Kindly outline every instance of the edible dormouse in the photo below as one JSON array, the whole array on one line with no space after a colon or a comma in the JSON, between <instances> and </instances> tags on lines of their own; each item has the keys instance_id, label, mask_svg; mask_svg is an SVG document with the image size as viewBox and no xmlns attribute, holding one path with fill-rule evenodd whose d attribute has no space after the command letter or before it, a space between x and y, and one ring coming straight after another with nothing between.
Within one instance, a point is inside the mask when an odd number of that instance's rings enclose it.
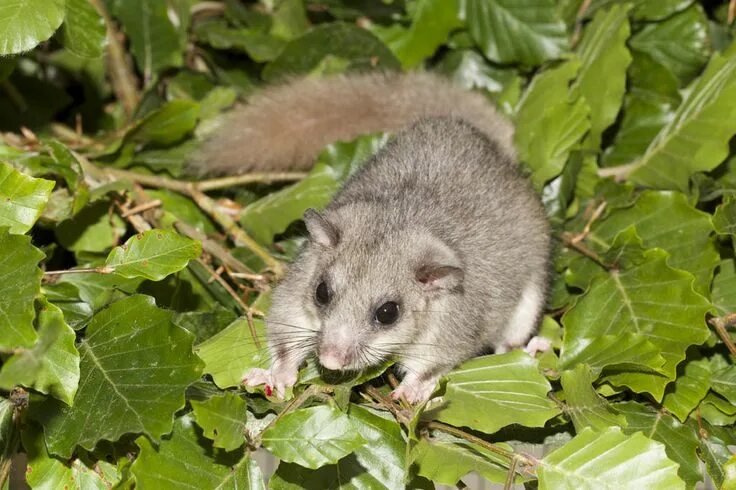
<instances>
[{"instance_id":1,"label":"edible dormouse","mask_svg":"<svg viewBox=\"0 0 736 490\"><path fill-rule=\"evenodd\" d=\"M428 73L403 75L352 75L321 79L303 79L266 89L229 115L195 160L206 163L206 171L224 173L244 171L306 168L325 144L370 132L389 131L396 135L352 176L323 211L308 210L304 218L310 238L273 292L271 309L266 320L272 361L270 369L253 369L243 379L249 385L268 384L281 393L296 382L298 369L308 356L315 355L326 369L357 370L393 358L404 378L392 395L420 403L431 395L439 378L458 364L489 349L498 353L525 345L534 334L545 304L550 246L549 229L541 203L514 158L511 126L482 95L464 90Z\"/></svg>"}]
</instances>

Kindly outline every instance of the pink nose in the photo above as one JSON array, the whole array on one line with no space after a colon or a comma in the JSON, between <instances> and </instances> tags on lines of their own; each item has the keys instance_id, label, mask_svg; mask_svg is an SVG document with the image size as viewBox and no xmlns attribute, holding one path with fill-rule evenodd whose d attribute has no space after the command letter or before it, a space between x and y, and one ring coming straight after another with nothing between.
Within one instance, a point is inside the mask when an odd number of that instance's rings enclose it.
<instances>
[{"instance_id":1,"label":"pink nose","mask_svg":"<svg viewBox=\"0 0 736 490\"><path fill-rule=\"evenodd\" d=\"M325 349L320 353L319 360L321 365L328 369L335 370L339 370L343 368L347 363L346 355L342 352L330 349Z\"/></svg>"}]
</instances>

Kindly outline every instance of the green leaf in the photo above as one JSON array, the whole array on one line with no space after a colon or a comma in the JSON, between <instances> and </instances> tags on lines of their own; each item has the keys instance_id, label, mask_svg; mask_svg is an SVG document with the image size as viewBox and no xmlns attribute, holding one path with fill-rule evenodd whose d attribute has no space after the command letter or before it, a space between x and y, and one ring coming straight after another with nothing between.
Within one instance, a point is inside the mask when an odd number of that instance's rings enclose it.
<instances>
[{"instance_id":1,"label":"green leaf","mask_svg":"<svg viewBox=\"0 0 736 490\"><path fill-rule=\"evenodd\" d=\"M281 460L309 468L316 469L327 464L335 464L342 458L364 445L366 441L355 428L349 417L338 409L328 405L321 405L291 412L280 418L277 423L265 431L262 435L263 446Z\"/></svg>"},{"instance_id":2,"label":"green leaf","mask_svg":"<svg viewBox=\"0 0 736 490\"><path fill-rule=\"evenodd\" d=\"M526 65L537 65L547 60L558 58L567 51L567 39L564 22L560 19L554 0L466 0L463 14L471 36L487 58L494 62L503 63L521 62Z\"/></svg>"},{"instance_id":3,"label":"green leaf","mask_svg":"<svg viewBox=\"0 0 736 490\"><path fill-rule=\"evenodd\" d=\"M10 227L10 233L19 234L26 233L33 225L41 214L55 185L53 181L30 177L16 170L8 164L0 162L0 227Z\"/></svg>"},{"instance_id":4,"label":"green leaf","mask_svg":"<svg viewBox=\"0 0 736 490\"><path fill-rule=\"evenodd\" d=\"M633 225L645 248L662 248L670 254L668 261L669 266L688 271L695 275L696 281L694 285L696 291L706 295L709 289L714 269L718 263L719 257L712 235L713 225L708 214L698 210L688 202L688 197L678 192L662 191L646 191L640 195L633 206L623 209L617 209L604 219L596 222L591 230L590 241L598 251L600 246L609 246L620 232Z\"/></svg>"},{"instance_id":5,"label":"green leaf","mask_svg":"<svg viewBox=\"0 0 736 490\"><path fill-rule=\"evenodd\" d=\"M713 373L711 380L713 390L721 395L734 405L736 405L736 366L733 365Z\"/></svg>"},{"instance_id":6,"label":"green leaf","mask_svg":"<svg viewBox=\"0 0 736 490\"><path fill-rule=\"evenodd\" d=\"M548 70L534 78L520 103L516 118L515 142L520 158L533 172L532 179L538 189L545 183L560 174L571 152L590 128L589 114L590 109L583 98L571 100L568 95L569 82L576 76L579 65L576 61L569 61L553 69Z\"/></svg>"},{"instance_id":7,"label":"green leaf","mask_svg":"<svg viewBox=\"0 0 736 490\"><path fill-rule=\"evenodd\" d=\"M702 474L699 461L696 453L699 443L698 436L692 428L682 424L668 414L656 411L642 404L634 402L616 403L615 408L626 418L627 426L623 431L630 435L640 432L653 440L664 444L667 456L674 462L679 464L678 474L690 487L694 487L696 483L702 481Z\"/></svg>"},{"instance_id":8,"label":"green leaf","mask_svg":"<svg viewBox=\"0 0 736 490\"><path fill-rule=\"evenodd\" d=\"M0 7L0 56L20 53L30 50L43 41L49 39L61 24L64 18L64 0L5 0Z\"/></svg>"},{"instance_id":9,"label":"green leaf","mask_svg":"<svg viewBox=\"0 0 736 490\"><path fill-rule=\"evenodd\" d=\"M108 470L112 465L104 461L92 462L87 458L75 457L68 461L64 462L48 454L42 432L35 424L26 424L22 433L23 447L28 457L26 475L26 481L31 488L77 490L108 490L116 483L118 478L108 479L108 473L101 471L101 466Z\"/></svg>"},{"instance_id":10,"label":"green leaf","mask_svg":"<svg viewBox=\"0 0 736 490\"><path fill-rule=\"evenodd\" d=\"M598 433L586 428L568 443L544 457L537 470L540 490L567 488L575 488L579 490L592 489L598 490L603 488L665 490L684 489L686 484L677 476L677 465L666 456L664 445L649 439L640 433L629 436L624 435L619 428L610 428L606 431Z\"/></svg>"},{"instance_id":11,"label":"green leaf","mask_svg":"<svg viewBox=\"0 0 736 490\"><path fill-rule=\"evenodd\" d=\"M736 132L736 49L731 49L723 54L714 54L704 72L689 88L688 93L670 121L662 129L652 142L643 156L629 167L630 178L634 183L659 188L669 188L687 191L689 178L694 172L712 170L728 155L728 141Z\"/></svg>"},{"instance_id":12,"label":"green leaf","mask_svg":"<svg viewBox=\"0 0 736 490\"><path fill-rule=\"evenodd\" d=\"M395 33L387 44L406 70L416 67L425 59L431 57L440 46L446 42L450 32L463 25L458 16L460 0L419 0L413 4L411 12L411 25L406 29L401 29L400 33Z\"/></svg>"},{"instance_id":13,"label":"green leaf","mask_svg":"<svg viewBox=\"0 0 736 490\"><path fill-rule=\"evenodd\" d=\"M721 488L726 477L724 469L724 465L732 455L726 444L714 437L700 439L699 452L700 456L705 464L708 474L712 479L716 488Z\"/></svg>"},{"instance_id":14,"label":"green leaf","mask_svg":"<svg viewBox=\"0 0 736 490\"><path fill-rule=\"evenodd\" d=\"M66 13L64 25L64 46L75 55L85 58L94 58L102 56L106 41L106 27L103 19L89 0L66 0Z\"/></svg>"},{"instance_id":15,"label":"green leaf","mask_svg":"<svg viewBox=\"0 0 736 490\"><path fill-rule=\"evenodd\" d=\"M7 228L0 228L0 248L2 255L0 262L0 351L12 351L18 348L32 348L38 337L33 327L34 312L34 299L39 296L42 272L37 265L44 256L40 251L31 245L30 237L24 236L17 236L9 234Z\"/></svg>"},{"instance_id":16,"label":"green leaf","mask_svg":"<svg viewBox=\"0 0 736 490\"><path fill-rule=\"evenodd\" d=\"M119 239L126 231L126 224L118 215L110 212L111 204L104 201L98 201L86 207L70 219L59 223L56 229L56 236L59 242L64 248L76 252L104 252L117 244Z\"/></svg>"},{"instance_id":17,"label":"green leaf","mask_svg":"<svg viewBox=\"0 0 736 490\"><path fill-rule=\"evenodd\" d=\"M116 0L114 4L114 13L121 21L131 44L131 50L136 62L146 81L149 81L164 68L181 66L183 61L178 32L167 15L167 3L156 0Z\"/></svg>"},{"instance_id":18,"label":"green leaf","mask_svg":"<svg viewBox=\"0 0 736 490\"><path fill-rule=\"evenodd\" d=\"M627 14L630 9L628 4L612 6L608 11L599 11L586 29L578 50L581 62L578 77L572 88L572 93L582 95L590 108L590 129L586 141L586 147L597 149L600 145L601 136L604 130L616 120L626 88L626 74L628 66L632 59L625 44L630 32Z\"/></svg>"},{"instance_id":19,"label":"green leaf","mask_svg":"<svg viewBox=\"0 0 736 490\"><path fill-rule=\"evenodd\" d=\"M714 426L730 426L736 423L736 406L732 404L727 400L717 395L713 392L709 392L699 406L698 410L701 417Z\"/></svg>"},{"instance_id":20,"label":"green leaf","mask_svg":"<svg viewBox=\"0 0 736 490\"><path fill-rule=\"evenodd\" d=\"M79 354L74 344L76 336L74 330L66 324L61 310L46 301L39 301L37 341L31 348L20 348L15 351L14 355L5 361L0 370L0 388L10 391L17 385L28 387L45 394L49 394L71 406L78 385L80 374L79 365L80 361Z\"/></svg>"},{"instance_id":21,"label":"green leaf","mask_svg":"<svg viewBox=\"0 0 736 490\"><path fill-rule=\"evenodd\" d=\"M149 439L142 436L135 441L140 448L140 453L131 467L131 471L135 477L136 487L142 490L178 490L182 488L193 488L205 490L236 490L240 489L257 490L265 490L263 478L256 462L247 454L238 459L241 455L237 453L224 454L220 452L213 453L211 446L202 443L201 436L190 416L186 415L175 420L172 434L163 439L159 445L153 445ZM196 474L196 484L193 478Z\"/></svg>"},{"instance_id":22,"label":"green leaf","mask_svg":"<svg viewBox=\"0 0 736 490\"><path fill-rule=\"evenodd\" d=\"M508 69L500 69L493 66L478 53L472 50L451 50L434 69L452 79L458 85L468 89L478 88L494 94L500 94L520 79L514 70Z\"/></svg>"},{"instance_id":23,"label":"green leaf","mask_svg":"<svg viewBox=\"0 0 736 490\"><path fill-rule=\"evenodd\" d=\"M709 331L703 319L710 306L705 299L692 291L691 283L693 276L689 273L671 268L666 263L668 255L660 249L655 249L637 252L632 249L630 253L636 258L633 265L622 270L612 269L598 275L593 280L588 290L562 318L565 329L560 360L565 363L602 335L622 335L626 333L635 333L643 336L660 349L666 363L661 368L663 375L650 372L624 372L609 375L607 379L614 385L625 385L638 392L649 391L658 401L663 397L665 385L676 377L676 367L685 357L685 351L688 346L703 343L709 336Z\"/></svg>"},{"instance_id":24,"label":"green leaf","mask_svg":"<svg viewBox=\"0 0 736 490\"><path fill-rule=\"evenodd\" d=\"M72 202L70 212L71 216L77 213L89 202L89 187L84 179L85 177L81 164L73 153L63 144L55 140L50 140L47 144L49 152L55 163L53 170L63 176L67 184L68 190L71 195Z\"/></svg>"},{"instance_id":25,"label":"green leaf","mask_svg":"<svg viewBox=\"0 0 736 490\"><path fill-rule=\"evenodd\" d=\"M117 247L110 252L105 263L105 267L109 268L121 276L126 278L141 277L156 281L160 280L167 276L184 268L190 261L199 257L202 251L200 243L170 230L161 230L153 229L130 238L124 245Z\"/></svg>"},{"instance_id":26,"label":"green leaf","mask_svg":"<svg viewBox=\"0 0 736 490\"><path fill-rule=\"evenodd\" d=\"M725 199L717 208L713 216L713 225L717 233L721 235L729 235L733 237L736 236L736 199L732 196Z\"/></svg>"},{"instance_id":27,"label":"green leaf","mask_svg":"<svg viewBox=\"0 0 736 490\"><path fill-rule=\"evenodd\" d=\"M641 334L631 333L625 333L620 335L601 335L594 339L585 347L574 354L565 353L559 364L559 369L570 369L579 364L586 364L597 373L604 368L629 369L642 369L643 365L655 372L659 372L661 367L665 363L665 359L660 355L660 349Z\"/></svg>"},{"instance_id":28,"label":"green leaf","mask_svg":"<svg viewBox=\"0 0 736 490\"><path fill-rule=\"evenodd\" d=\"M106 306L114 300L119 299L129 294L133 294L144 279L139 278L127 279L115 273L107 274L99 274L95 273L85 274L67 274L62 277L57 284L61 285L65 284L74 286L79 292L79 298L87 304L92 310L96 311Z\"/></svg>"},{"instance_id":29,"label":"green leaf","mask_svg":"<svg viewBox=\"0 0 736 490\"><path fill-rule=\"evenodd\" d=\"M361 489L391 490L405 487L405 478L406 474L405 463L406 445L401 429L394 419L384 417L378 412L353 404L349 410L350 419L355 429L367 442L353 453L341 459L334 465L326 465L316 470L311 470L295 464L282 462L269 483L271 489L278 490L295 490L307 488L352 490Z\"/></svg>"},{"instance_id":30,"label":"green leaf","mask_svg":"<svg viewBox=\"0 0 736 490\"><path fill-rule=\"evenodd\" d=\"M672 15L672 14L682 10L689 6L693 0L658 0L656 3L649 0L634 0L635 7L633 13L634 18L638 20L661 20Z\"/></svg>"},{"instance_id":31,"label":"green leaf","mask_svg":"<svg viewBox=\"0 0 736 490\"><path fill-rule=\"evenodd\" d=\"M15 404L10 400L4 398L0 398L0 472L6 475L17 456L19 437L19 428L15 421Z\"/></svg>"},{"instance_id":32,"label":"green leaf","mask_svg":"<svg viewBox=\"0 0 736 490\"><path fill-rule=\"evenodd\" d=\"M204 22L196 26L195 33L198 39L217 49L233 49L245 52L252 59L257 62L267 62L276 59L286 45L286 41L277 37L251 29L235 29L228 27L227 22Z\"/></svg>"},{"instance_id":33,"label":"green leaf","mask_svg":"<svg viewBox=\"0 0 736 490\"><path fill-rule=\"evenodd\" d=\"M626 427L626 421L606 400L598 395L592 386L594 379L588 366L580 364L573 370L564 371L561 376L561 381L565 396L565 406L564 411L571 417L577 433L588 427L598 431L603 431L611 426Z\"/></svg>"},{"instance_id":34,"label":"green leaf","mask_svg":"<svg viewBox=\"0 0 736 490\"><path fill-rule=\"evenodd\" d=\"M719 266L719 270L714 279L712 293L712 301L713 305L722 316L736 311L736 262L732 259L728 259L721 262Z\"/></svg>"},{"instance_id":35,"label":"green leaf","mask_svg":"<svg viewBox=\"0 0 736 490\"><path fill-rule=\"evenodd\" d=\"M517 424L529 427L542 427L545 422L559 413L558 407L546 396L551 389L549 382L539 371L535 360L521 351L513 351L505 354L485 356L468 361L447 375L447 385L444 398L445 404L437 415L438 419L457 426L466 426L490 434L510 424Z\"/></svg>"},{"instance_id":36,"label":"green leaf","mask_svg":"<svg viewBox=\"0 0 736 490\"><path fill-rule=\"evenodd\" d=\"M708 60L711 51L708 33L708 20L701 6L696 4L689 8L661 22L648 24L631 38L630 43L632 49L649 54L652 58L663 65L681 80L687 82L697 75Z\"/></svg>"},{"instance_id":37,"label":"green leaf","mask_svg":"<svg viewBox=\"0 0 736 490\"><path fill-rule=\"evenodd\" d=\"M177 99L167 103L160 108L148 114L139 123L126 137L137 143L164 145L169 145L180 140L192 131L196 125L200 111L200 105L195 101L183 99Z\"/></svg>"},{"instance_id":38,"label":"green leaf","mask_svg":"<svg viewBox=\"0 0 736 490\"><path fill-rule=\"evenodd\" d=\"M418 474L437 483L453 486L457 485L461 478L474 471L478 473L491 483L504 483L508 474L508 460L497 455L481 447L470 443L464 440L438 433L434 438L422 438L412 450L411 455L413 464L418 466Z\"/></svg>"},{"instance_id":39,"label":"green leaf","mask_svg":"<svg viewBox=\"0 0 736 490\"><path fill-rule=\"evenodd\" d=\"M710 364L707 359L689 361L685 364L683 372L677 378L674 383L669 385L663 399L662 404L668 411L677 417L680 421L684 422L688 416L698 405L706 395L711 385L711 373Z\"/></svg>"},{"instance_id":40,"label":"green leaf","mask_svg":"<svg viewBox=\"0 0 736 490\"><path fill-rule=\"evenodd\" d=\"M91 451L99 440L115 441L124 434L142 432L156 441L171 430L174 412L184 407L184 388L199 377L200 363L191 350L193 337L187 332L171 322L172 313L156 307L152 298L138 295L117 302L95 315L86 328L85 337L79 344L81 380L72 408L60 406L56 403L37 407L33 417L43 422L49 451L65 458L70 456L77 444ZM85 423L91 419L96 423Z\"/></svg>"},{"instance_id":41,"label":"green leaf","mask_svg":"<svg viewBox=\"0 0 736 490\"><path fill-rule=\"evenodd\" d=\"M373 34L354 25L336 22L317 26L302 36L293 40L286 45L280 55L263 69L263 76L268 82L288 76L308 73L315 68L328 56L349 60L351 69L366 69L376 67L380 69L396 70L400 69L400 63L389 49Z\"/></svg>"},{"instance_id":42,"label":"green leaf","mask_svg":"<svg viewBox=\"0 0 736 490\"><path fill-rule=\"evenodd\" d=\"M197 354L205 364L204 372L210 374L219 388L236 387L240 386L245 375L251 368L256 367L265 368L269 366L270 356L267 346L265 323L259 319L253 319L253 326L259 342L254 341L247 319L242 318L235 321L222 331L197 346L196 350Z\"/></svg>"},{"instance_id":43,"label":"green leaf","mask_svg":"<svg viewBox=\"0 0 736 490\"><path fill-rule=\"evenodd\" d=\"M219 396L215 396L203 401L191 400L191 404L196 422L204 431L205 437L214 441L213 446L217 448L222 448L226 451L231 451L240 447L245 443L244 433L247 413L246 403L238 394L231 392L226 392Z\"/></svg>"}]
</instances>

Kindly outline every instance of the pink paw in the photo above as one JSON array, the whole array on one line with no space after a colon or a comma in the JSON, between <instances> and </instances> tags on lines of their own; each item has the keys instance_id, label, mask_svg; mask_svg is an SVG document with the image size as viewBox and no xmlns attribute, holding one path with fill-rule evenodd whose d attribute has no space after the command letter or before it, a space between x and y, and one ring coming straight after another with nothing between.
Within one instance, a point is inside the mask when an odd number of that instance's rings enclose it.
<instances>
[{"instance_id":1,"label":"pink paw","mask_svg":"<svg viewBox=\"0 0 736 490\"><path fill-rule=\"evenodd\" d=\"M418 404L428 400L435 389L437 380L433 378L434 379L423 381L412 379L404 379L400 385L391 393L391 398L398 400L402 398L402 395L410 404Z\"/></svg>"},{"instance_id":2,"label":"pink paw","mask_svg":"<svg viewBox=\"0 0 736 490\"><path fill-rule=\"evenodd\" d=\"M278 398L285 398L287 388L291 387L296 383L297 377L297 371L272 370L266 370L259 368L253 368L244 376L242 382L247 386L254 386L265 385L264 391L267 396L271 396L274 392Z\"/></svg>"},{"instance_id":3,"label":"pink paw","mask_svg":"<svg viewBox=\"0 0 736 490\"><path fill-rule=\"evenodd\" d=\"M535 336L529 341L524 349L524 351L530 355L530 356L535 357L537 353L541 352L545 352L549 351L552 347L550 340L546 338L538 336Z\"/></svg>"}]
</instances>

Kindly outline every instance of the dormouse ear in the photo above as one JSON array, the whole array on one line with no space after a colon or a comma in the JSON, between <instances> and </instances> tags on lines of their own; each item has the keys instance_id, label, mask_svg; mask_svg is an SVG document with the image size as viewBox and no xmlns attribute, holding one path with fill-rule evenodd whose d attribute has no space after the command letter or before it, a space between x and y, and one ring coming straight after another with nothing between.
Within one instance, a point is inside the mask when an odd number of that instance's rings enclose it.
<instances>
[{"instance_id":1,"label":"dormouse ear","mask_svg":"<svg viewBox=\"0 0 736 490\"><path fill-rule=\"evenodd\" d=\"M464 278L464 272L461 261L453 250L441 241L432 239L422 254L419 264L415 269L415 278L426 291L452 291L461 290Z\"/></svg>"},{"instance_id":2,"label":"dormouse ear","mask_svg":"<svg viewBox=\"0 0 736 490\"><path fill-rule=\"evenodd\" d=\"M325 247L333 248L338 244L340 237L339 229L331 222L327 220L324 216L315 210L311 208L306 210L303 219L306 225L311 240L316 243Z\"/></svg>"}]
</instances>

